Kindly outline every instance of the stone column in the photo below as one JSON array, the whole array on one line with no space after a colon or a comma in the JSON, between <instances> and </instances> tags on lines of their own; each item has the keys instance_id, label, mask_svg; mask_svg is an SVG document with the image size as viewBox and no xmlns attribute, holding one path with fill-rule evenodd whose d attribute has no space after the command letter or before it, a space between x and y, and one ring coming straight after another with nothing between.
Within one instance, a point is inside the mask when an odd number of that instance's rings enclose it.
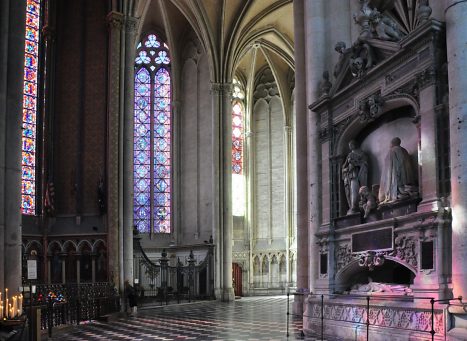
<instances>
[{"instance_id":1,"label":"stone column","mask_svg":"<svg viewBox=\"0 0 467 341\"><path fill-rule=\"evenodd\" d=\"M118 219L119 215L119 178L118 153L119 138L120 82L120 64L121 60L120 49L121 30L123 26L123 14L118 12L110 12L107 17L109 34L108 63L108 82L107 105L107 148L106 152L107 164L106 174L107 200L106 222L107 228L108 270L108 279L116 284L120 282L119 275L119 223Z\"/></svg>"},{"instance_id":2,"label":"stone column","mask_svg":"<svg viewBox=\"0 0 467 341\"><path fill-rule=\"evenodd\" d=\"M285 205L286 208L285 215L286 237L285 235L286 247L286 279L288 283L290 280L290 269L289 265L290 253L290 246L293 229L293 197L294 192L293 187L294 182L293 179L293 154L292 127L289 125L285 125L284 128L285 152ZM291 115L289 115L289 123L291 120ZM279 271L279 281L281 281L280 275ZM278 259L279 265L280 263L280 259Z\"/></svg>"},{"instance_id":3,"label":"stone column","mask_svg":"<svg viewBox=\"0 0 467 341\"><path fill-rule=\"evenodd\" d=\"M125 63L124 102L123 133L123 228L123 252L124 280L127 280L133 284L133 199L134 195L133 188L133 153L134 101L134 74L135 44L137 22L137 18L127 16L125 24Z\"/></svg>"},{"instance_id":4,"label":"stone column","mask_svg":"<svg viewBox=\"0 0 467 341\"><path fill-rule=\"evenodd\" d=\"M254 134L250 129L250 120L245 120L246 124L245 126L244 151L244 170L246 194L246 209L245 213L246 217L245 222L248 232L246 239L248 242L248 271L247 286L245 286L245 293L248 293L254 280L253 267L253 252L254 242L253 219L253 208L254 196L252 192L252 185L254 173L254 157L253 148ZM248 108L245 117L252 117Z\"/></svg>"},{"instance_id":5,"label":"stone column","mask_svg":"<svg viewBox=\"0 0 467 341\"><path fill-rule=\"evenodd\" d=\"M232 159L231 157L232 151L231 88L231 83L217 83L212 85L215 99L214 115L218 115L222 129L219 139L220 148L219 153L221 157L220 161L221 177L220 190L222 203L221 204L221 228L220 233L222 245L222 251L221 255L222 259L222 300L228 302L234 300L234 291L232 285L232 251L233 229L232 206L232 193L231 189L232 183Z\"/></svg>"},{"instance_id":6,"label":"stone column","mask_svg":"<svg viewBox=\"0 0 467 341\"><path fill-rule=\"evenodd\" d=\"M7 40L7 50L1 52L6 59L2 67L1 81L7 88L1 93L6 96L0 99L2 103L5 116L3 128L0 134L6 137L3 145L4 151L4 182L2 187L4 191L3 204L0 209L4 211L4 247L1 261L5 264L3 269L4 277L4 286L9 288L12 295L16 293L21 283L21 245L22 241L21 214L21 167L22 107L24 55L25 18L26 0L14 1L9 0L6 4L2 4L2 21L1 28L3 49L4 40Z\"/></svg>"},{"instance_id":7,"label":"stone column","mask_svg":"<svg viewBox=\"0 0 467 341\"><path fill-rule=\"evenodd\" d=\"M308 290L308 218L308 186L303 185L308 183L307 176L307 113L305 51L305 7L303 1L293 1L294 11L295 75L295 120L296 172L296 191L297 195L296 204L297 244L296 267L296 286L298 291ZM303 314L303 296L296 296L294 301L293 310L294 314Z\"/></svg>"},{"instance_id":8,"label":"stone column","mask_svg":"<svg viewBox=\"0 0 467 341\"><path fill-rule=\"evenodd\" d=\"M50 284L51 284L51 257L49 256L47 256L47 282L45 283Z\"/></svg>"},{"instance_id":9,"label":"stone column","mask_svg":"<svg viewBox=\"0 0 467 341\"><path fill-rule=\"evenodd\" d=\"M452 277L453 293L455 297L461 295L467 298L467 167L467 79L466 75L467 65L467 23L465 19L467 15L467 1L446 0L445 18L446 22L446 37L448 56L449 102L450 127L451 181L452 231Z\"/></svg>"},{"instance_id":10,"label":"stone column","mask_svg":"<svg viewBox=\"0 0 467 341\"><path fill-rule=\"evenodd\" d=\"M76 257L77 257L76 260L76 274L77 282L79 285L81 280L80 275L80 258L81 254L77 254Z\"/></svg>"},{"instance_id":11,"label":"stone column","mask_svg":"<svg viewBox=\"0 0 467 341\"><path fill-rule=\"evenodd\" d=\"M320 179L321 147L320 149L319 132L320 119L317 113L310 112L308 119L308 149L307 153L308 163L308 205L309 209L308 214L309 223L308 240L309 273L308 271L309 288L312 293L316 291L315 284L318 276L319 256L315 235L319 228L321 221L320 202L321 198L320 193L321 186ZM325 23L324 0L316 0L305 3L306 33L305 51L306 65L306 85L307 103L310 104L314 102L318 99L318 84L321 79L325 64L326 40Z\"/></svg>"},{"instance_id":12,"label":"stone column","mask_svg":"<svg viewBox=\"0 0 467 341\"><path fill-rule=\"evenodd\" d=\"M96 281L96 255L94 254L90 257L92 257L91 261L92 261L91 265L92 265L91 269L92 273L92 283L95 283Z\"/></svg>"},{"instance_id":13,"label":"stone column","mask_svg":"<svg viewBox=\"0 0 467 341\"><path fill-rule=\"evenodd\" d=\"M215 246L213 256L214 272L214 296L219 300L222 296L222 271L223 265L221 261L222 259L223 242L221 223L222 208L221 199L221 184L220 177L222 166L222 159L220 142L222 135L222 129L220 116L219 112L221 104L220 87L218 83L212 83L211 86L213 126L213 136L212 140L213 148L213 160L214 164L213 171L213 177L214 181L213 186L213 198L217 198L213 203L213 238Z\"/></svg>"},{"instance_id":14,"label":"stone column","mask_svg":"<svg viewBox=\"0 0 467 341\"><path fill-rule=\"evenodd\" d=\"M182 109L181 101L173 100L171 104L172 108L172 119L173 123L172 128L173 133L172 142L172 155L174 155L172 169L173 167L172 178L172 220L172 227L180 226L181 218L181 191L180 187L181 151L180 145L181 139L181 127L180 125L181 121ZM182 237L182 232L179 227L172 230L171 242L175 242L175 245L179 245Z\"/></svg>"},{"instance_id":15,"label":"stone column","mask_svg":"<svg viewBox=\"0 0 467 341\"><path fill-rule=\"evenodd\" d=\"M8 60L8 39L6 39L8 33L9 13L9 1L2 1L0 4L0 81L0 287L4 289L4 243L5 221L5 191L5 161L6 133L5 129L6 109L6 101L8 89L7 82Z\"/></svg>"},{"instance_id":16,"label":"stone column","mask_svg":"<svg viewBox=\"0 0 467 341\"><path fill-rule=\"evenodd\" d=\"M66 280L66 264L67 254L61 254L60 256L61 260L62 272L62 284L65 284Z\"/></svg>"},{"instance_id":17,"label":"stone column","mask_svg":"<svg viewBox=\"0 0 467 341\"><path fill-rule=\"evenodd\" d=\"M223 239L223 301L229 302L235 299L234 290L232 284L232 254L233 232L232 199L232 110L231 99L232 85L229 83L222 85L222 109L221 113L222 129L222 179L222 185L221 187L223 208L222 213Z\"/></svg>"}]
</instances>

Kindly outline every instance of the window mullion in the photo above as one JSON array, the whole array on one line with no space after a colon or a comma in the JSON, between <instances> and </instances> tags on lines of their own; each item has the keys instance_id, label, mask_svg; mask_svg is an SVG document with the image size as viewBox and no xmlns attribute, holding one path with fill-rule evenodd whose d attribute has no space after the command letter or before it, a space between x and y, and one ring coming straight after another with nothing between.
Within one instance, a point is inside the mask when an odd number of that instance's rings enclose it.
<instances>
[{"instance_id":1,"label":"window mullion","mask_svg":"<svg viewBox=\"0 0 467 341\"><path fill-rule=\"evenodd\" d=\"M150 229L149 234L151 238L154 231L154 218L155 214L154 201L155 196L154 191L155 182L154 155L154 140L155 136L154 131L154 105L155 101L154 92L155 86L154 73L150 72L151 79L150 82Z\"/></svg>"}]
</instances>

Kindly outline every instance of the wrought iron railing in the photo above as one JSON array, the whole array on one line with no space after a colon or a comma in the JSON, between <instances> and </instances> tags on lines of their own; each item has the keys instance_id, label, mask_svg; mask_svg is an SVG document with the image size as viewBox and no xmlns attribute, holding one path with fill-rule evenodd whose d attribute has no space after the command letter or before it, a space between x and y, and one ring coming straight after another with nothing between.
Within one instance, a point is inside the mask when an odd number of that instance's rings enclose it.
<instances>
[{"instance_id":1,"label":"wrought iron railing","mask_svg":"<svg viewBox=\"0 0 467 341\"><path fill-rule=\"evenodd\" d=\"M214 265L213 261L214 253L213 251L214 247L211 243L205 245L206 256L203 260L197 263L192 250L184 264L178 258L175 265L170 265L169 259L165 250L161 251L161 257L157 258L149 258L141 245L139 239L135 238L134 251L134 260L135 278L139 278L136 287L139 298L145 300L155 300L161 303L167 304L171 301L178 301L185 300L190 301L196 299L208 299L214 297Z\"/></svg>"},{"instance_id":2,"label":"wrought iron railing","mask_svg":"<svg viewBox=\"0 0 467 341\"><path fill-rule=\"evenodd\" d=\"M97 283L75 284L40 284L35 286L35 291L29 299L29 291L23 295L27 298L24 303L29 318L31 318L31 313L35 308L41 311L41 317L40 326L42 330L47 330L50 337L51 336L53 327L64 325L79 324L83 321L94 320L111 313L120 311L120 297L112 283Z\"/></svg>"}]
</instances>

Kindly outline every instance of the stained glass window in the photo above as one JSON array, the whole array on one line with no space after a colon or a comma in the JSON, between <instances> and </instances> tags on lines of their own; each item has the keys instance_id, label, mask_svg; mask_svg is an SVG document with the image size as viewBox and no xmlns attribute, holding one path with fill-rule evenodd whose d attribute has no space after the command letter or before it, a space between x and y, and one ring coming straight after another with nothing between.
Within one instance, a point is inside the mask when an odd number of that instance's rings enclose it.
<instances>
[{"instance_id":1,"label":"stained glass window","mask_svg":"<svg viewBox=\"0 0 467 341\"><path fill-rule=\"evenodd\" d=\"M22 142L22 195L21 208L23 214L32 215L36 214L36 147L37 131L36 127L37 121L38 85L38 66L40 38L40 25L41 5L40 0L27 0L26 7L25 51L24 66L23 97Z\"/></svg>"},{"instance_id":2,"label":"stained glass window","mask_svg":"<svg viewBox=\"0 0 467 341\"><path fill-rule=\"evenodd\" d=\"M245 200L245 195L244 186L245 188L243 169L244 134L244 108L242 100L244 99L244 93L241 84L238 80L234 79L233 84L232 120L232 196L232 211L234 216L244 216Z\"/></svg>"},{"instance_id":3,"label":"stained glass window","mask_svg":"<svg viewBox=\"0 0 467 341\"><path fill-rule=\"evenodd\" d=\"M242 174L243 166L243 118L242 107L241 103L237 101L233 103L232 124L232 168L233 174Z\"/></svg>"},{"instance_id":4,"label":"stained glass window","mask_svg":"<svg viewBox=\"0 0 467 341\"><path fill-rule=\"evenodd\" d=\"M172 185L171 158L171 91L170 60L168 48L156 35L150 34L138 45L135 62L135 97L134 126L134 223L139 231L143 233L171 233L171 189Z\"/></svg>"}]
</instances>

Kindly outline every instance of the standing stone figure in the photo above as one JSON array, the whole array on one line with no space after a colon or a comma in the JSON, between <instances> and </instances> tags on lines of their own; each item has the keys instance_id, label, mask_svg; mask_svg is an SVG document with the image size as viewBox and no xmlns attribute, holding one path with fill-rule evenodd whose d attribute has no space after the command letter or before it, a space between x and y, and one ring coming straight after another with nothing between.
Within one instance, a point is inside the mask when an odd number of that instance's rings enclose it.
<instances>
[{"instance_id":1,"label":"standing stone figure","mask_svg":"<svg viewBox=\"0 0 467 341\"><path fill-rule=\"evenodd\" d=\"M336 43L335 47L335 51L339 53L339 58L334 68L333 74L335 79L337 79L340 73L343 71L345 62L346 62L346 56L350 53L350 49L347 49L346 46L345 42L339 41L341 42Z\"/></svg>"},{"instance_id":2,"label":"standing stone figure","mask_svg":"<svg viewBox=\"0 0 467 341\"><path fill-rule=\"evenodd\" d=\"M385 159L384 166L382 170L381 177L379 195L380 204L390 203L395 201L409 198L416 192L415 179L415 173L413 172L410 155L406 149L400 146L401 142L400 138L396 137L391 140L390 148Z\"/></svg>"},{"instance_id":3,"label":"standing stone figure","mask_svg":"<svg viewBox=\"0 0 467 341\"><path fill-rule=\"evenodd\" d=\"M350 152L347 156L342 168L342 176L344 184L345 192L349 208L347 214L359 213L359 188L367 185L368 169L368 164L367 157L363 151L358 147L356 141L352 140L349 143Z\"/></svg>"}]
</instances>

